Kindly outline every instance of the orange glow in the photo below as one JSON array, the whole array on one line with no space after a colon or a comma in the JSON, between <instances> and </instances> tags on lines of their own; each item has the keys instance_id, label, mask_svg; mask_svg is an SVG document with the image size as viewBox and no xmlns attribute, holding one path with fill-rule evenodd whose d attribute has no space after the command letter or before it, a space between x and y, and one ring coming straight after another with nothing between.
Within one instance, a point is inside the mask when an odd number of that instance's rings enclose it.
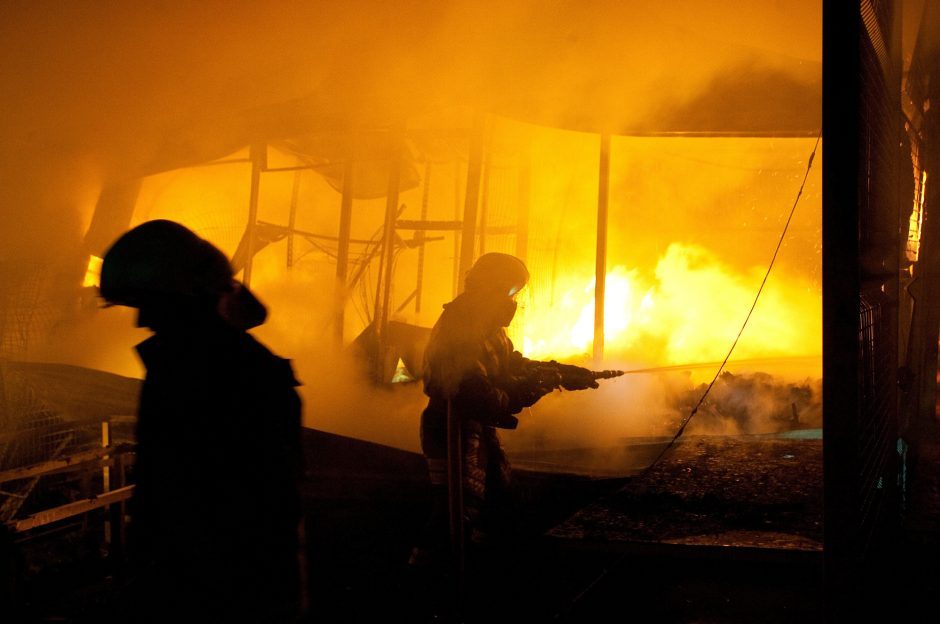
<instances>
[{"instance_id":1,"label":"orange glow","mask_svg":"<svg viewBox=\"0 0 940 624\"><path fill-rule=\"evenodd\" d=\"M658 262L653 276L616 266L607 274L605 310L605 350L608 357L654 362L661 365L719 361L724 358L744 320L762 277L761 266L741 274L724 264L713 253L694 245L672 244ZM736 358L794 357L819 355L821 348L819 293L807 284L772 276L735 353ZM523 350L531 358L572 358L588 354L592 349L594 314L594 279L580 275L568 275L559 279L559 291L563 293L554 306L526 310L524 325Z\"/></svg>"},{"instance_id":2,"label":"orange glow","mask_svg":"<svg viewBox=\"0 0 940 624\"><path fill-rule=\"evenodd\" d=\"M400 221L462 222L465 215L474 114L484 115L477 239L463 242L460 230L429 231L422 237L400 228L389 305L392 320L429 329L461 288L460 249L509 252L524 258L531 275L511 337L528 357L575 360L592 352L600 132L611 134L605 368L633 369L721 360L741 325L805 170L821 108L821 2L595 2L547 3L528 0L498 4L467 0L366 2L228 3L222 20L217 3L92 3L16 3L5 15L4 127L0 161L12 183L1 187L8 226L0 237L0 299L10 303L5 337L29 350L4 356L85 366L139 378L143 366L130 346L150 333L134 326L133 310L118 306L95 312L71 303L77 281L95 287L101 260L78 250L104 250L108 234L153 218L179 221L232 257L246 231L253 186L248 144L268 143L268 166L257 188L257 220L305 231L255 250L250 287L268 308L269 321L251 333L295 364L309 427L417 450L416 422L425 404L420 384L395 384L392 392L370 392L351 351L337 344L334 292L344 293L343 346L357 339L374 321L386 199L390 127L404 134ZM816 354L821 350L821 157L817 159L780 258L734 359ZM658 430L672 383L686 391L686 377L673 374L625 376L594 391L544 397L542 411L556 401L597 416L587 425L564 418L527 423L513 436L549 440L563 448L584 436L604 442ZM328 172L351 156L356 163L347 282L336 288L342 194ZM303 161L282 142L307 146ZM362 191L376 181L379 197Z\"/></svg>"},{"instance_id":3,"label":"orange glow","mask_svg":"<svg viewBox=\"0 0 940 624\"><path fill-rule=\"evenodd\" d=\"M85 275L83 279L83 287L98 287L100 284L100 276L103 259L94 255L90 255Z\"/></svg>"},{"instance_id":4,"label":"orange glow","mask_svg":"<svg viewBox=\"0 0 940 624\"><path fill-rule=\"evenodd\" d=\"M535 310L526 317L524 345L525 353L536 358L545 356L564 357L586 353L591 350L593 340L595 307L594 298L595 279L571 274L560 278L558 285L563 294L559 305L547 310ZM649 310L652 304L652 289L644 293L638 289L636 272L617 266L608 272L606 281L605 316L605 335L607 342L629 347L632 334L627 331L635 318L640 322L645 320L643 312Z\"/></svg>"},{"instance_id":5,"label":"orange glow","mask_svg":"<svg viewBox=\"0 0 940 624\"><path fill-rule=\"evenodd\" d=\"M908 238L907 247L907 257L912 263L918 260L922 229L924 209L924 202L927 178L927 171L922 171L921 177L915 180L916 184L915 192L914 205L909 220Z\"/></svg>"}]
</instances>

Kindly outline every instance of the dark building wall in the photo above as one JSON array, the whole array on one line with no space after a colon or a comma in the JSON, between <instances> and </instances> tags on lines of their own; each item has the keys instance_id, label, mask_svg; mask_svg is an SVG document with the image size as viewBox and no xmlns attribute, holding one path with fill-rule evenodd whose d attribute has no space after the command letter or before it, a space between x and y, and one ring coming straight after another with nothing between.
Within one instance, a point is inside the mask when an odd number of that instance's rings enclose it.
<instances>
[{"instance_id":1,"label":"dark building wall","mask_svg":"<svg viewBox=\"0 0 940 624\"><path fill-rule=\"evenodd\" d=\"M860 3L824 2L824 69L823 124L824 130L823 253L825 532L826 575L829 619L836 622L867 610L877 594L866 590L880 583L881 560L890 553L897 537L900 512L898 436L898 330L900 254L899 132L901 128L899 30L894 3L864 1Z\"/></svg>"}]
</instances>

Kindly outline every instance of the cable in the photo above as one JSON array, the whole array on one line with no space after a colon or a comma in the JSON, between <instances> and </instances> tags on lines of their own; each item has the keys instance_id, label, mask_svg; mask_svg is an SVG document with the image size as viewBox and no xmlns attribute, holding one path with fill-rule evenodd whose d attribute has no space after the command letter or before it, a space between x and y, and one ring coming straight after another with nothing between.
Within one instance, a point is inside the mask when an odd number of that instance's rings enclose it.
<instances>
[{"instance_id":1,"label":"cable","mask_svg":"<svg viewBox=\"0 0 940 624\"><path fill-rule=\"evenodd\" d=\"M774 265L808 178L821 138L821 132L817 137L814 147L810 155L804 176L767 269L750 308L743 323L728 352L703 394L691 411L683 420L675 435L654 460L644 470L641 476L645 476L662 458L684 432L687 426L702 404L719 378L736 347L754 311Z\"/></svg>"},{"instance_id":2,"label":"cable","mask_svg":"<svg viewBox=\"0 0 940 624\"><path fill-rule=\"evenodd\" d=\"M750 319L776 260L794 213L807 181L821 138L820 132L809 158L805 174L773 254L766 272L749 311L739 331L726 356L720 365L713 379L689 414L684 419L675 435L659 454L636 478L642 479L652 470L683 433L686 427L708 395L730 358L740 338ZM574 609L575 605L594 589L616 567L626 559L627 554L623 554L600 572L574 599L570 601L562 611L556 614L555 619L559 619Z\"/></svg>"}]
</instances>

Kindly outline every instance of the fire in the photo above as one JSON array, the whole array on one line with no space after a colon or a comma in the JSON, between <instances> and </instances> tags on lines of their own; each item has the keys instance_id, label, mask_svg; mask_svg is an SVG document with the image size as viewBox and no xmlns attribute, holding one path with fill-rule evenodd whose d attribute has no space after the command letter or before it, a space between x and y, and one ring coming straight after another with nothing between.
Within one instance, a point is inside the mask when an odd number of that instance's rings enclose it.
<instances>
[{"instance_id":1,"label":"fire","mask_svg":"<svg viewBox=\"0 0 940 624\"><path fill-rule=\"evenodd\" d=\"M633 296L632 277L623 267L616 267L607 275L605 295L605 317L604 321L605 337L615 340L624 332L629 325L633 315L632 294ZM589 349L593 340L595 309L594 295L595 283L595 278L591 278L590 285L583 290L591 296L591 301L583 307L580 315L571 333L571 343L583 351Z\"/></svg>"},{"instance_id":2,"label":"fire","mask_svg":"<svg viewBox=\"0 0 940 624\"><path fill-rule=\"evenodd\" d=\"M556 291L562 291L558 305L550 305L544 310L539 309L539 303L534 301L526 306L524 352L531 357L570 357L590 352L593 341L595 304L594 300L595 278L571 274L559 278L556 284ZM608 272L606 279L605 306L605 338L608 344L617 344L625 347L630 345L634 337L628 330L634 321L644 322L653 300L652 290L643 291L637 273L618 265Z\"/></svg>"},{"instance_id":3,"label":"fire","mask_svg":"<svg viewBox=\"0 0 940 624\"><path fill-rule=\"evenodd\" d=\"M103 259L95 255L90 255L85 274L83 278L83 287L98 287L100 284L100 276Z\"/></svg>"},{"instance_id":4,"label":"fire","mask_svg":"<svg viewBox=\"0 0 940 624\"><path fill-rule=\"evenodd\" d=\"M723 264L716 255L699 246L673 243L659 260L653 276L618 265L608 272L606 283L605 318L605 350L607 355L661 365L719 361L726 355L750 308L765 269L757 266L743 273ZM780 273L772 275L735 352L736 359L819 355L821 348L821 300L818 288ZM523 348L526 355L535 358L579 358L592 350L594 319L594 278L572 274L560 277L556 283L556 302L539 302L541 293L531 293L516 331L524 333Z\"/></svg>"}]
</instances>

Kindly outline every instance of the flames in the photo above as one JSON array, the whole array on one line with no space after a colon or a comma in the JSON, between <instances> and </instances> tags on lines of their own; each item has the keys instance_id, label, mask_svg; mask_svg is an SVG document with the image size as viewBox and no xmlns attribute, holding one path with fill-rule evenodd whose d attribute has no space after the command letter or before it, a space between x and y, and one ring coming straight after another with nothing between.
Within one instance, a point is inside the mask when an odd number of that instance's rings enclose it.
<instances>
[{"instance_id":1,"label":"flames","mask_svg":"<svg viewBox=\"0 0 940 624\"><path fill-rule=\"evenodd\" d=\"M531 357L569 357L591 352L593 341L595 307L594 296L595 278L569 273L556 280L555 290L562 293L557 304L541 308L537 301L526 301L525 306L524 323L525 335L523 343L525 353ZM636 335L628 330L634 322L642 323L648 317L642 313L651 309L653 305L653 289L643 292L640 278L636 271L630 271L619 265L608 272L606 281L605 320L605 339L608 345L629 346Z\"/></svg>"},{"instance_id":2,"label":"flames","mask_svg":"<svg viewBox=\"0 0 940 624\"><path fill-rule=\"evenodd\" d=\"M720 361L725 357L750 308L766 267L755 267L742 272L723 263L717 255L698 245L672 243L660 258L651 276L623 266L614 267L607 274L605 310L605 356L659 365ZM745 359L817 356L821 351L821 300L819 288L803 280L776 273L770 279L735 352L735 358ZM530 292L524 303L524 312L512 329L516 336L521 334L524 354L533 358L580 358L592 351L594 319L594 277L569 273L556 279L554 301L539 292Z\"/></svg>"},{"instance_id":3,"label":"flames","mask_svg":"<svg viewBox=\"0 0 940 624\"><path fill-rule=\"evenodd\" d=\"M83 281L83 287L92 287L97 288L100 284L101 267L103 263L103 259L95 255L90 255Z\"/></svg>"}]
</instances>

